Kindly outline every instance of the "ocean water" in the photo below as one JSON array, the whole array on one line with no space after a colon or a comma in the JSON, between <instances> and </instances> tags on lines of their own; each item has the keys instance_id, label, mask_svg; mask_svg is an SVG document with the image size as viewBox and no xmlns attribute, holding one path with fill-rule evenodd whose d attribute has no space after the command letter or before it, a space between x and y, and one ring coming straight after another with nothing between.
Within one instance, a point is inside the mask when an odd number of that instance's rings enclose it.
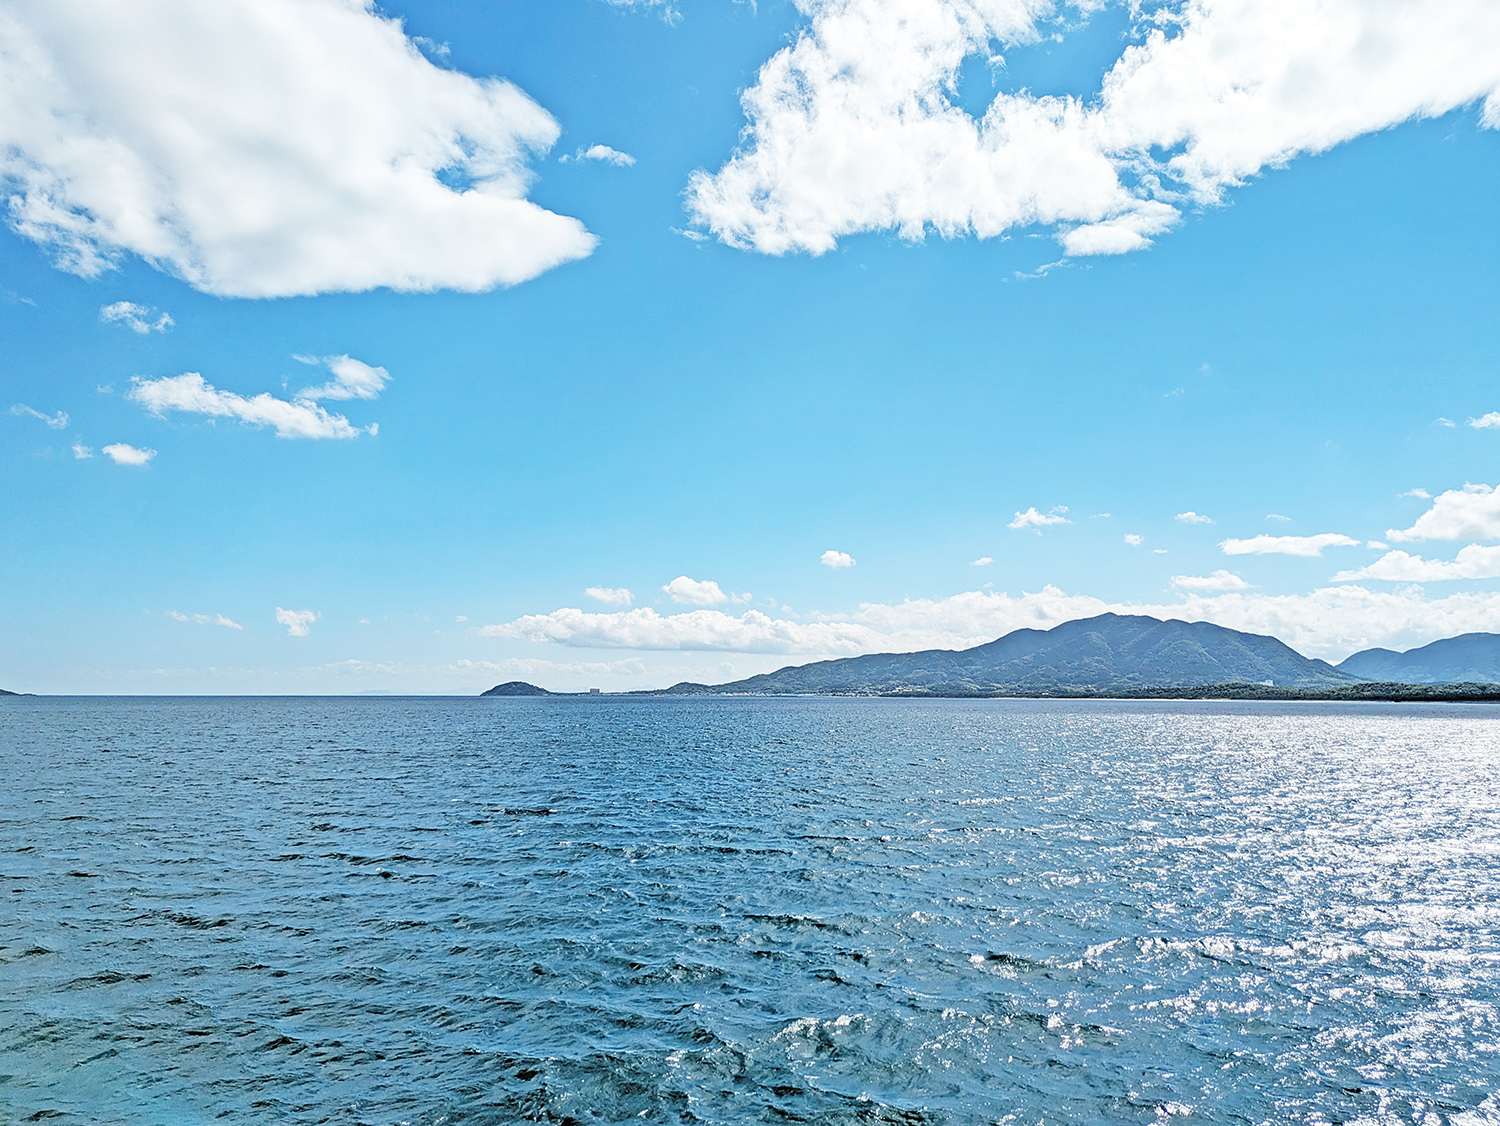
<instances>
[{"instance_id":1,"label":"ocean water","mask_svg":"<svg viewBox=\"0 0 1500 1126\"><path fill-rule=\"evenodd\" d=\"M0 707L0 1122L75 1123L1137 1123L1500 1124L1500 710L1487 706L1152 704L798 699L19 699Z\"/></svg>"}]
</instances>

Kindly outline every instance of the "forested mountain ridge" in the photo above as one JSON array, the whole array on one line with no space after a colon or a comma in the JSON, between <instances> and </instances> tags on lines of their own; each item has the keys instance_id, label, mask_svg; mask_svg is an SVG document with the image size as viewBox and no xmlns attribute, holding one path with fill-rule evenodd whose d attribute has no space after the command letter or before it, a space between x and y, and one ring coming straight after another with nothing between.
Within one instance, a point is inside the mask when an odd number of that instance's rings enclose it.
<instances>
[{"instance_id":1,"label":"forested mountain ridge","mask_svg":"<svg viewBox=\"0 0 1500 1126\"><path fill-rule=\"evenodd\" d=\"M1276 638L1237 631L1209 623L1159 619L1136 615L1105 614L1064 623L1048 630L1021 629L971 649L866 655L795 666L721 685L679 684L665 691L674 694L1018 694L1090 693L1242 683L1304 688L1324 688L1357 683L1361 678L1300 654Z\"/></svg>"}]
</instances>

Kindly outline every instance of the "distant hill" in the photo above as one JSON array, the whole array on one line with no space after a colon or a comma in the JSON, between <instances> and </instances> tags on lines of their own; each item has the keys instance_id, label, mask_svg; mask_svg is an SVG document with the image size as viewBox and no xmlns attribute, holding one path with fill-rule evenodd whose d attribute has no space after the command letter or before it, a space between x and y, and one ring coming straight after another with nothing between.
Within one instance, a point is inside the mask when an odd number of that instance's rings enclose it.
<instances>
[{"instance_id":1,"label":"distant hill","mask_svg":"<svg viewBox=\"0 0 1500 1126\"><path fill-rule=\"evenodd\" d=\"M0 689L0 696L15 696L21 694L8 690Z\"/></svg>"},{"instance_id":2,"label":"distant hill","mask_svg":"<svg viewBox=\"0 0 1500 1126\"><path fill-rule=\"evenodd\" d=\"M1299 654L1275 638L1232 630L1216 625L1129 615L1106 614L1061 624L1049 630L1019 629L997 640L967 650L868 655L790 667L723 685L679 684L665 691L673 694L1028 695L1133 693L1145 689L1264 683L1286 688L1321 689L1357 683L1361 678Z\"/></svg>"},{"instance_id":3,"label":"distant hill","mask_svg":"<svg viewBox=\"0 0 1500 1126\"><path fill-rule=\"evenodd\" d=\"M512 681L495 686L479 695L486 697L519 696L537 697L555 695L550 691L526 682Z\"/></svg>"},{"instance_id":4,"label":"distant hill","mask_svg":"<svg viewBox=\"0 0 1500 1126\"><path fill-rule=\"evenodd\" d=\"M1336 667L1341 671L1365 679L1414 684L1446 684L1460 682L1500 683L1500 633L1469 633L1439 641L1401 653L1382 648L1374 648L1351 655Z\"/></svg>"}]
</instances>

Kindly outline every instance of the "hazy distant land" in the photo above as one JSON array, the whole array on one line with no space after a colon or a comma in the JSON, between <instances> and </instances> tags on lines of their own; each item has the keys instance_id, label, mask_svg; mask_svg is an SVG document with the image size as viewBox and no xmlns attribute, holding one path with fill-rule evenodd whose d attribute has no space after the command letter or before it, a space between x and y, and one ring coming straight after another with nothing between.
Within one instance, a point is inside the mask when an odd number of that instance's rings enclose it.
<instances>
[{"instance_id":1,"label":"hazy distant land","mask_svg":"<svg viewBox=\"0 0 1500 1126\"><path fill-rule=\"evenodd\" d=\"M801 695L914 697L1315 700L1500 701L1500 634L1469 633L1403 653L1378 648L1355 653L1337 666L1301 655L1278 639L1201 622L1164 621L1146 616L1106 614L1061 624L1049 630L1021 629L971 649L878 654L809 663L718 685L682 682L668 688L629 693L648 696ZM583 695L555 692L514 680L486 691L485 696Z\"/></svg>"}]
</instances>

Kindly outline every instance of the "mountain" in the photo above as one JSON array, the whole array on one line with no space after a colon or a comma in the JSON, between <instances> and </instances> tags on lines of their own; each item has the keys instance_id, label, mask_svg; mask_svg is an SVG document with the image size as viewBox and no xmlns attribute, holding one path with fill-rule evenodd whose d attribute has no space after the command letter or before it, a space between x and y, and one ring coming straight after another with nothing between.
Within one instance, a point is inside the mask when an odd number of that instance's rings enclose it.
<instances>
[{"instance_id":1,"label":"mountain","mask_svg":"<svg viewBox=\"0 0 1500 1126\"><path fill-rule=\"evenodd\" d=\"M1364 679L1416 684L1435 684L1465 682L1500 682L1500 633L1469 633L1438 641L1403 653L1381 648L1373 648L1352 655L1338 665L1339 670Z\"/></svg>"},{"instance_id":2,"label":"mountain","mask_svg":"<svg viewBox=\"0 0 1500 1126\"><path fill-rule=\"evenodd\" d=\"M12 696L19 695L21 694L8 690L0 689L0 696Z\"/></svg>"},{"instance_id":3,"label":"mountain","mask_svg":"<svg viewBox=\"0 0 1500 1126\"><path fill-rule=\"evenodd\" d=\"M1305 658L1275 638L1232 630L1216 625L1129 615L1105 614L1062 624L1049 630L1020 629L992 642L961 651L937 650L897 654L876 654L794 666L723 685L679 684L666 691L676 694L799 694L872 695L881 694L996 695L1106 694L1156 688L1265 683L1296 688L1325 688L1356 683L1361 679L1321 661Z\"/></svg>"},{"instance_id":4,"label":"mountain","mask_svg":"<svg viewBox=\"0 0 1500 1126\"><path fill-rule=\"evenodd\" d=\"M510 681L496 686L481 693L482 697L522 696L527 697L550 696L554 693L526 682L516 681Z\"/></svg>"}]
</instances>

